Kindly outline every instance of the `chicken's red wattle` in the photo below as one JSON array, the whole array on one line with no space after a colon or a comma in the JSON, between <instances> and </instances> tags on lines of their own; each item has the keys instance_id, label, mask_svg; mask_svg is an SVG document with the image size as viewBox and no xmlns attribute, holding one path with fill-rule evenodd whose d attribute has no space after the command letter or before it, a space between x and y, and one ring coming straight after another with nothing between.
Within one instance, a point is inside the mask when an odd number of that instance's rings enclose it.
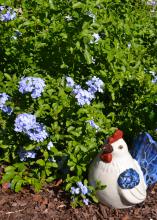
<instances>
[{"instance_id":1,"label":"chicken's red wattle","mask_svg":"<svg viewBox=\"0 0 157 220\"><path fill-rule=\"evenodd\" d=\"M110 153L102 153L100 156L101 160L107 163L110 163L112 160L112 154Z\"/></svg>"}]
</instances>

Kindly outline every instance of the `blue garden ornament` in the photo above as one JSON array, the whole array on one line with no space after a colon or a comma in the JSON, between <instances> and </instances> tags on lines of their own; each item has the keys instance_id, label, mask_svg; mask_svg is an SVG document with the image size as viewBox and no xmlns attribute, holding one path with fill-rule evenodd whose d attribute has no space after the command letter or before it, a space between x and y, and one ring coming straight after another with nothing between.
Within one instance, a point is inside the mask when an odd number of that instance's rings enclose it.
<instances>
[{"instance_id":1,"label":"blue garden ornament","mask_svg":"<svg viewBox=\"0 0 157 220\"><path fill-rule=\"evenodd\" d=\"M91 164L89 171L89 181L91 185L96 186L96 182L100 181L102 184L108 186L102 190L98 190L96 193L98 199L101 203L105 204L114 208L127 208L144 201L146 197L147 188L157 182L157 144L148 133L144 133L140 134L135 138L131 152L128 151L127 145L123 138L123 131L118 130L108 139L108 143L102 146L102 150L96 157Z\"/></svg>"},{"instance_id":2,"label":"blue garden ornament","mask_svg":"<svg viewBox=\"0 0 157 220\"><path fill-rule=\"evenodd\" d=\"M144 176L145 182L147 186L150 186L156 183L157 181L157 142L154 141L150 135L151 134L146 133L142 133L134 140L133 147L131 153L133 157L138 163L140 166Z\"/></svg>"}]
</instances>

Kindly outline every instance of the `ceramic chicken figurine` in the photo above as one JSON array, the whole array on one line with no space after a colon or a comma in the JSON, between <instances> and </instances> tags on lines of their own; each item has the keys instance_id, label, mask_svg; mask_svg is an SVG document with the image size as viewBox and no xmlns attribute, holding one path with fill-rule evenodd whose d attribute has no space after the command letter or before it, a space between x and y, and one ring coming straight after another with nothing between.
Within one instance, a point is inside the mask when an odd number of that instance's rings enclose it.
<instances>
[{"instance_id":1,"label":"ceramic chicken figurine","mask_svg":"<svg viewBox=\"0 0 157 220\"><path fill-rule=\"evenodd\" d=\"M108 139L108 143L102 146L102 151L99 153L91 164L89 170L89 183L94 186L96 186L96 182L97 180L101 182L101 184L106 185L105 189L97 191L97 197L100 202L114 208L127 208L139 203L145 200L147 187L157 182L157 144L151 137L148 133L140 134L138 138L134 142L134 147L130 155L127 145L123 138L123 131L117 130L113 136Z\"/></svg>"}]
</instances>

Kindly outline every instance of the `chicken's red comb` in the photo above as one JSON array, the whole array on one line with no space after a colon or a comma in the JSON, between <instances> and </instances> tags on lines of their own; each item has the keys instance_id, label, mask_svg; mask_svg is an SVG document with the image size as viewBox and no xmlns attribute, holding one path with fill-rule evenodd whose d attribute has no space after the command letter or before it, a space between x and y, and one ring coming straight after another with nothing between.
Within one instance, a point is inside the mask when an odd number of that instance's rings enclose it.
<instances>
[{"instance_id":1,"label":"chicken's red comb","mask_svg":"<svg viewBox=\"0 0 157 220\"><path fill-rule=\"evenodd\" d=\"M116 129L116 131L112 136L108 138L108 143L111 144L119 139L123 137L123 131L122 131L118 129L117 131Z\"/></svg>"}]
</instances>

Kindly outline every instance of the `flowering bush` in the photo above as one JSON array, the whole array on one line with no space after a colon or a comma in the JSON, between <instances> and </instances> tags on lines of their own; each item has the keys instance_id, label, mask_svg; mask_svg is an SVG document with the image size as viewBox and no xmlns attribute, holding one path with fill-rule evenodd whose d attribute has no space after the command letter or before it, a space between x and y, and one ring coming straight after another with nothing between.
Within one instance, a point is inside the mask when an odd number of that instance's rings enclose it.
<instances>
[{"instance_id":1,"label":"flowering bush","mask_svg":"<svg viewBox=\"0 0 157 220\"><path fill-rule=\"evenodd\" d=\"M106 1L102 0L66 1L59 0L53 1L35 0L14 1L5 1L5 5L1 5L0 10L0 49L1 53L0 68L0 152L0 162L3 169L1 183L9 182L12 190L19 191L23 186L30 185L38 191L45 182L51 183L55 180L62 179L62 187L71 194L73 205L82 204L88 204L90 200L96 201L94 195L95 189L88 185L87 174L90 162L97 153L107 137L113 133L116 127L123 129L129 144L134 135L141 131L147 131L156 137L155 131L157 124L157 110L156 57L156 4L150 1ZM98 183L99 188L103 187Z\"/></svg>"}]
</instances>

